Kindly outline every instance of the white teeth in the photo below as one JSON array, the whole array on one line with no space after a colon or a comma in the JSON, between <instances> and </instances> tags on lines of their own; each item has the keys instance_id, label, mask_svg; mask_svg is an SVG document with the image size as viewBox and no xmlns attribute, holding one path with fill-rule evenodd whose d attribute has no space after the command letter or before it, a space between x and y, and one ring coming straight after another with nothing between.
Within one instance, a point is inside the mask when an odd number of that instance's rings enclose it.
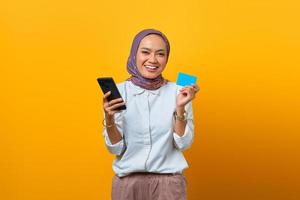
<instances>
[{"instance_id":1,"label":"white teeth","mask_svg":"<svg viewBox=\"0 0 300 200\"><path fill-rule=\"evenodd\" d=\"M155 69L159 67L156 66L145 66L146 68Z\"/></svg>"}]
</instances>

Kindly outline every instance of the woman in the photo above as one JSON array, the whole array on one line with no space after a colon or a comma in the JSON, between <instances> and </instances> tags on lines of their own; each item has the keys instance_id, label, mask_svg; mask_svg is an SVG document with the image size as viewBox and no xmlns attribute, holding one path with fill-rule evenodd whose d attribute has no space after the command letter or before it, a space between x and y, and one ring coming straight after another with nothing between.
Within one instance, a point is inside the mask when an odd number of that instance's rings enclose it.
<instances>
[{"instance_id":1,"label":"woman","mask_svg":"<svg viewBox=\"0 0 300 200\"><path fill-rule=\"evenodd\" d=\"M105 115L104 130L104 136L106 145L109 151L116 155L113 165L113 169L116 174L113 179L112 192L112 200L182 200L186 199L186 180L182 173L188 166L186 161L181 151L189 147L193 141L194 131L193 117L191 100L195 98L195 94L200 88L196 85L188 86L183 88L178 86L174 83L168 81L162 77L162 73L166 66L170 51L170 45L168 40L164 34L157 30L151 29L147 29L138 33L134 38L127 64L127 69L131 76L128 80L117 85L123 99L107 100L110 92L106 93L103 98L103 106ZM118 111L117 108L125 104L127 109L123 111Z\"/></svg>"}]
</instances>

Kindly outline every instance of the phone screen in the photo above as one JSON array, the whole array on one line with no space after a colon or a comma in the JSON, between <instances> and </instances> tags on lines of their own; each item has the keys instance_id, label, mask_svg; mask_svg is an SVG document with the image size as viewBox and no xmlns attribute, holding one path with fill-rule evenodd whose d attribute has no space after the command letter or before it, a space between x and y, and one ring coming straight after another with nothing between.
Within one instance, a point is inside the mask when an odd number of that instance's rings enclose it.
<instances>
[{"instance_id":1,"label":"phone screen","mask_svg":"<svg viewBox=\"0 0 300 200\"><path fill-rule=\"evenodd\" d=\"M98 78L97 80L104 94L110 91L111 91L111 93L109 97L107 98L109 102L110 101L114 99L122 98L118 89L112 77L105 77L101 78ZM124 105L122 106L117 108L118 110L122 110L126 109L126 106Z\"/></svg>"}]
</instances>

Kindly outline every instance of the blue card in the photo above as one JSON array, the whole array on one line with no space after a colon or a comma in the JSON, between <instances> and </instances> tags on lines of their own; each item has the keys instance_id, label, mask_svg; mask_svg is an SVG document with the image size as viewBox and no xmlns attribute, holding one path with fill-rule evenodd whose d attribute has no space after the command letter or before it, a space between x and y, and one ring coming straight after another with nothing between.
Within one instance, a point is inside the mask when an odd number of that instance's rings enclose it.
<instances>
[{"instance_id":1,"label":"blue card","mask_svg":"<svg viewBox=\"0 0 300 200\"><path fill-rule=\"evenodd\" d=\"M179 71L177 80L176 84L182 86L184 86L196 84L197 77L196 76L185 74L180 72Z\"/></svg>"}]
</instances>

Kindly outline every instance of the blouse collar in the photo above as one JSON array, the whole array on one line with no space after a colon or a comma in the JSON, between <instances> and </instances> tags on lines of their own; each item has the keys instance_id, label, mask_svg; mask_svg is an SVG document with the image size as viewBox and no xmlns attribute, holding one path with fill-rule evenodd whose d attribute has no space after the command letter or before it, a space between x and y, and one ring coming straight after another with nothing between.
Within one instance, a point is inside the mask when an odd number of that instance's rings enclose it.
<instances>
[{"instance_id":1,"label":"blouse collar","mask_svg":"<svg viewBox=\"0 0 300 200\"><path fill-rule=\"evenodd\" d=\"M146 91L154 95L159 95L160 93L160 88L156 90L149 90L142 88L141 87L134 84L130 81L128 81L129 83L130 89L132 89L134 95L139 95L145 92Z\"/></svg>"}]
</instances>

